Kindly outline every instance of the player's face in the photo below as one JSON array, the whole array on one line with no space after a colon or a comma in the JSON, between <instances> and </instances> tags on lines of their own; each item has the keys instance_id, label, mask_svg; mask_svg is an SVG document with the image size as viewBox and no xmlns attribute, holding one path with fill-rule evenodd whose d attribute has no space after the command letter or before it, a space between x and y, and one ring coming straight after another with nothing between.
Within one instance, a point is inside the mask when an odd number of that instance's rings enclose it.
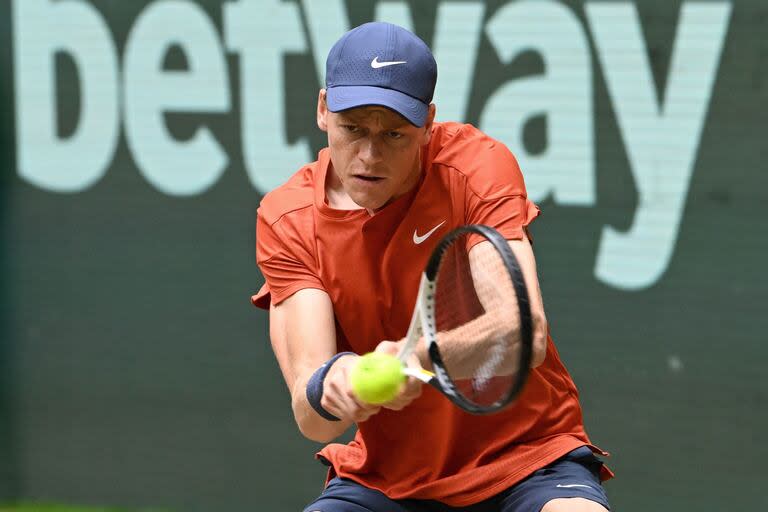
<instances>
[{"instance_id":1,"label":"player's face","mask_svg":"<svg viewBox=\"0 0 768 512\"><path fill-rule=\"evenodd\" d=\"M328 111L325 102L325 91L321 91L318 103L318 126L327 133L333 171L344 194L360 207L375 211L412 189L419 181L421 170L420 147L429 142L435 106L431 105L427 122L424 127L415 127L399 114L389 109L378 106L366 106L335 113Z\"/></svg>"}]
</instances>

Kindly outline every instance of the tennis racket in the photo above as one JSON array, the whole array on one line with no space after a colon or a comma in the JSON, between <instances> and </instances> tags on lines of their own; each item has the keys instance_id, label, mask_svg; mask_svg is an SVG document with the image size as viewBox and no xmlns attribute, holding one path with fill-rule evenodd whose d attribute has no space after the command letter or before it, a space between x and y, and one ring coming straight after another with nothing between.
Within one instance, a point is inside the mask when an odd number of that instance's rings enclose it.
<instances>
[{"instance_id":1,"label":"tennis racket","mask_svg":"<svg viewBox=\"0 0 768 512\"><path fill-rule=\"evenodd\" d=\"M404 373L432 386L465 411L476 414L492 413L510 404L521 392L529 375L532 355L532 322L528 292L520 267L506 239L496 229L481 225L466 225L453 230L442 239L434 250L422 275L414 310L403 347L397 356L404 366ZM423 337L435 373L405 366L406 361Z\"/></svg>"}]
</instances>

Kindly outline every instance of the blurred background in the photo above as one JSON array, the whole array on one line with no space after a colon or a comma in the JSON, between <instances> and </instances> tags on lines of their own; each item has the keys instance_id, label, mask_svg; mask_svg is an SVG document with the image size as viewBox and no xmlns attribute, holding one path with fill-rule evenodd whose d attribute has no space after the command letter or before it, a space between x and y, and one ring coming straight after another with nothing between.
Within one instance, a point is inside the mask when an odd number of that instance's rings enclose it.
<instances>
[{"instance_id":1,"label":"blurred background","mask_svg":"<svg viewBox=\"0 0 768 512\"><path fill-rule=\"evenodd\" d=\"M768 4L764 0L504 1L243 0L235 1L1 0L0 5L0 229L0 503L36 502L161 508L174 511L241 510L298 511L321 490L326 470L312 458L319 446L302 438L293 422L288 395L269 344L266 314L248 303L263 281L255 263L255 214L259 200L325 146L313 114L329 47L347 29L375 18L410 27L433 48L439 67L437 119L472 122L508 145L519 158L530 194L544 212L532 227L540 276L553 337L581 393L587 428L594 442L612 454L609 461L618 478L605 484L615 511L767 509L768 381L764 369L768 353L768 278L762 268L768 243Z\"/></svg>"}]
</instances>

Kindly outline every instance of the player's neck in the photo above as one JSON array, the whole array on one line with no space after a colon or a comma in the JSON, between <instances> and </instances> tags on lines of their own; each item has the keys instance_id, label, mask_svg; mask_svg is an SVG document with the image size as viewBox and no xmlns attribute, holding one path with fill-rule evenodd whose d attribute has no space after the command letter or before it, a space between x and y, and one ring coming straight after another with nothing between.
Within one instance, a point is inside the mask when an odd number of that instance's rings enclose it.
<instances>
[{"instance_id":1,"label":"player's neck","mask_svg":"<svg viewBox=\"0 0 768 512\"><path fill-rule=\"evenodd\" d=\"M341 181L333 170L332 164L329 163L325 184L325 203L331 208L338 210L359 210L363 208L352 200L345 190Z\"/></svg>"}]
</instances>

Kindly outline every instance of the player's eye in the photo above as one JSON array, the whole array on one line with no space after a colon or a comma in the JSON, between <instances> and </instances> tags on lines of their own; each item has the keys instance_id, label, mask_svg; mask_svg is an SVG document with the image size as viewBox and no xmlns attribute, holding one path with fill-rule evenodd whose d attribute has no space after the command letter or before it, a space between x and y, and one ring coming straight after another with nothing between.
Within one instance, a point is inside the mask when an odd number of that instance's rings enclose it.
<instances>
[{"instance_id":1,"label":"player's eye","mask_svg":"<svg viewBox=\"0 0 768 512\"><path fill-rule=\"evenodd\" d=\"M349 124L345 124L341 126L346 131L350 133L358 133L360 128L356 125Z\"/></svg>"},{"instance_id":2,"label":"player's eye","mask_svg":"<svg viewBox=\"0 0 768 512\"><path fill-rule=\"evenodd\" d=\"M387 133L390 139L397 140L403 137L403 135L401 132L395 131L391 131Z\"/></svg>"}]
</instances>

